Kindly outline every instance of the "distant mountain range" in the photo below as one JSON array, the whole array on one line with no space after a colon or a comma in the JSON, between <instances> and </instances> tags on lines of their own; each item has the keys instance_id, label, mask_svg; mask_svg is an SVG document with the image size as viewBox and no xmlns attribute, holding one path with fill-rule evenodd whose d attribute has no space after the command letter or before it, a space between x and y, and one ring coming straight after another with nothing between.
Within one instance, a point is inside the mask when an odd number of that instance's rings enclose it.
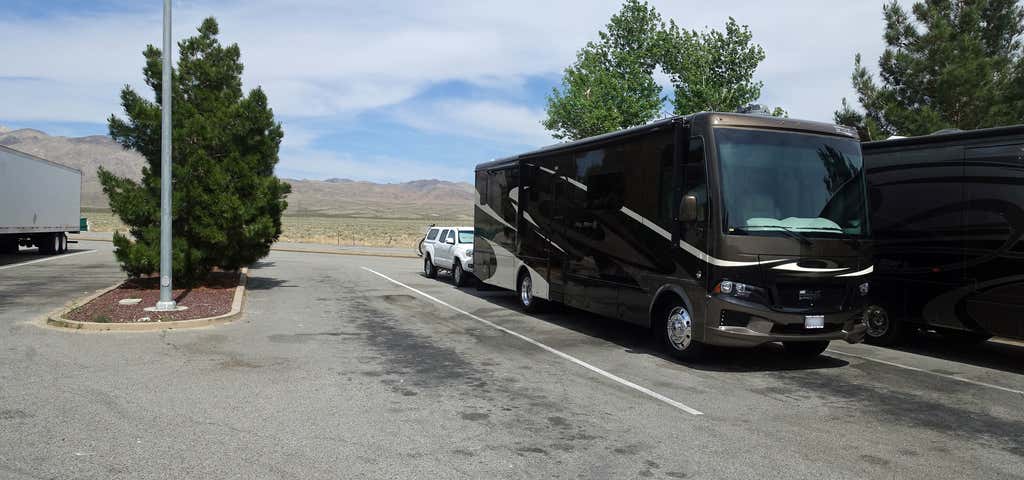
<instances>
[{"instance_id":1,"label":"distant mountain range","mask_svg":"<svg viewBox=\"0 0 1024 480\"><path fill-rule=\"evenodd\" d=\"M467 183L438 180L417 180L403 183L385 184L340 178L325 180L283 179L293 185L289 200L287 215L348 217L357 218L395 218L464 220L472 218L473 186ZM137 152L125 150L107 136L66 137L49 135L42 131L31 129L13 130L0 126L0 144L18 150L79 169L83 172L82 208L105 209L109 207L96 173L100 165L118 175L139 180L145 160Z\"/></svg>"}]
</instances>

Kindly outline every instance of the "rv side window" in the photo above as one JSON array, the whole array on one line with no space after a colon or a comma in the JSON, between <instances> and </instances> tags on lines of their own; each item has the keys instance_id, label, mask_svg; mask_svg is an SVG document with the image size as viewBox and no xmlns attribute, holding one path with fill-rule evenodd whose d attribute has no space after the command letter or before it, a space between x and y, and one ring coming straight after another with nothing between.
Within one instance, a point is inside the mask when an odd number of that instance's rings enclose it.
<instances>
[{"instance_id":1,"label":"rv side window","mask_svg":"<svg viewBox=\"0 0 1024 480\"><path fill-rule=\"evenodd\" d=\"M702 222L706 220L707 205L707 190L705 168L705 153L703 137L691 137L689 143L689 150L685 165L683 167L683 195L687 196L691 195L697 197L698 215L698 221Z\"/></svg>"},{"instance_id":2,"label":"rv side window","mask_svg":"<svg viewBox=\"0 0 1024 480\"><path fill-rule=\"evenodd\" d=\"M624 183L623 168L623 160L624 149L622 145L615 145L583 152L575 156L576 178L585 190L584 196L584 208L595 210L616 210L622 207L623 187Z\"/></svg>"},{"instance_id":3,"label":"rv side window","mask_svg":"<svg viewBox=\"0 0 1024 480\"><path fill-rule=\"evenodd\" d=\"M437 234L438 230L435 228L431 228L429 232L427 232L427 240L433 240L437 238Z\"/></svg>"},{"instance_id":4,"label":"rv side window","mask_svg":"<svg viewBox=\"0 0 1024 480\"><path fill-rule=\"evenodd\" d=\"M673 188L674 164L674 144L668 143L660 148L657 152L659 164L658 193L658 215L659 225L663 228L670 231L673 229L672 224L674 223L673 210L674 205L677 201L674 195Z\"/></svg>"}]
</instances>

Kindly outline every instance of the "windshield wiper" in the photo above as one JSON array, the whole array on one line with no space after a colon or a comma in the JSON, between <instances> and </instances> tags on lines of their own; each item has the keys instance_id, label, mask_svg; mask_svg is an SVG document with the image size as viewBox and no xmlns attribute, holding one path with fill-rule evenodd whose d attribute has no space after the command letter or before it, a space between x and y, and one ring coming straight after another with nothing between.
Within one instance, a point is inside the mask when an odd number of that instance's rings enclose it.
<instances>
[{"instance_id":1,"label":"windshield wiper","mask_svg":"<svg viewBox=\"0 0 1024 480\"><path fill-rule=\"evenodd\" d=\"M820 227L809 227L809 229L818 230L835 231L841 233L840 240L850 245L856 249L859 249L862 245L860 240L856 238L850 236L846 234L845 230L841 228L834 227L828 226L822 226Z\"/></svg>"},{"instance_id":2,"label":"windshield wiper","mask_svg":"<svg viewBox=\"0 0 1024 480\"><path fill-rule=\"evenodd\" d=\"M808 246L813 245L813 241L805 235L802 234L797 231L782 225L758 225L754 228L776 228L781 229L779 231L799 241L800 243ZM739 227L734 227L733 230L742 233L746 233L749 231L745 228Z\"/></svg>"}]
</instances>

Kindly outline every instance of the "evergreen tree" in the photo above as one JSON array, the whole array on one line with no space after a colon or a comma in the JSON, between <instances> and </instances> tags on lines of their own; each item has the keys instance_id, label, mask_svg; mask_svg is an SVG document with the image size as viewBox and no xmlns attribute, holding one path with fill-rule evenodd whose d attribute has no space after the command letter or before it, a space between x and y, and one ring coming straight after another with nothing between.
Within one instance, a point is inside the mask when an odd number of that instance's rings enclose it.
<instances>
[{"instance_id":1,"label":"evergreen tree","mask_svg":"<svg viewBox=\"0 0 1024 480\"><path fill-rule=\"evenodd\" d=\"M173 138L172 142L173 224L173 271L177 284L188 285L202 279L213 267L234 270L264 257L281 232L281 220L290 186L273 176L283 132L267 103L266 94L258 87L243 95L241 76L243 68L237 43L224 48L217 39L218 25L212 17L203 20L197 35L179 42L180 59L172 74ZM147 63L143 70L146 84L155 92L155 101L147 100L126 85L120 93L126 119L111 116L108 121L110 136L125 148L139 152L147 161L139 184L100 168L99 177L112 209L128 227L132 240L119 232L114 235L115 254L123 269L132 277L159 271L161 158L160 160L162 65L161 51L150 44L143 53Z\"/></svg>"},{"instance_id":2,"label":"evergreen tree","mask_svg":"<svg viewBox=\"0 0 1024 480\"><path fill-rule=\"evenodd\" d=\"M926 0L912 5L913 18L895 1L883 7L885 23L884 37L887 47L878 62L881 85L876 81L863 65L859 53L855 58L852 82L865 113L859 126L876 129L884 135L922 135L946 128L972 129L1024 122L1024 50L1020 39L1024 29L1024 10L1016 0ZM857 120L840 110L845 120Z\"/></svg>"},{"instance_id":3,"label":"evergreen tree","mask_svg":"<svg viewBox=\"0 0 1024 480\"><path fill-rule=\"evenodd\" d=\"M861 141L867 141L884 139L886 135L877 125L873 120L866 118L864 114L858 111L851 106L846 98L842 98L840 109L834 112L834 123L838 125L845 125L857 128Z\"/></svg>"}]
</instances>

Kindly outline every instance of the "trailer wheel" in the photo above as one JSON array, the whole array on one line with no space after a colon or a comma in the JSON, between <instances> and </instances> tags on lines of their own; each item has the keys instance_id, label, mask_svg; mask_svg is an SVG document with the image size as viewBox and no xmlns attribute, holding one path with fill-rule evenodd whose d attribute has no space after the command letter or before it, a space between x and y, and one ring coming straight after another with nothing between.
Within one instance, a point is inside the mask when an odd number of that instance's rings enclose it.
<instances>
[{"instance_id":1,"label":"trailer wheel","mask_svg":"<svg viewBox=\"0 0 1024 480\"><path fill-rule=\"evenodd\" d=\"M18 242L16 238L0 238L0 254L14 254L18 253Z\"/></svg>"},{"instance_id":2,"label":"trailer wheel","mask_svg":"<svg viewBox=\"0 0 1024 480\"><path fill-rule=\"evenodd\" d=\"M62 233L58 233L57 236L59 240L59 253L65 253L67 250L67 238L66 234Z\"/></svg>"},{"instance_id":3,"label":"trailer wheel","mask_svg":"<svg viewBox=\"0 0 1024 480\"><path fill-rule=\"evenodd\" d=\"M49 234L47 235L43 235L34 239L34 243L38 246L38 250L40 254L51 255L59 253L60 249L60 242L58 234Z\"/></svg>"}]
</instances>

